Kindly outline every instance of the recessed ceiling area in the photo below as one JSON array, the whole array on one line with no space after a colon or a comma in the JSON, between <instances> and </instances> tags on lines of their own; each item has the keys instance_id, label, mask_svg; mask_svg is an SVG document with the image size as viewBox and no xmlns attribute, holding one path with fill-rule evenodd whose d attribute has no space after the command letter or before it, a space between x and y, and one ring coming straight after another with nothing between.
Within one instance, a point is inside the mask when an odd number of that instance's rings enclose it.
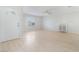
<instances>
[{"instance_id":1,"label":"recessed ceiling area","mask_svg":"<svg viewBox=\"0 0 79 59\"><path fill-rule=\"evenodd\" d=\"M23 7L23 13L28 14L36 15L41 16L47 15L51 13L51 15L55 14L59 15L62 14L60 15L64 14L76 12L79 12L79 7L77 6L27 6Z\"/></svg>"}]
</instances>

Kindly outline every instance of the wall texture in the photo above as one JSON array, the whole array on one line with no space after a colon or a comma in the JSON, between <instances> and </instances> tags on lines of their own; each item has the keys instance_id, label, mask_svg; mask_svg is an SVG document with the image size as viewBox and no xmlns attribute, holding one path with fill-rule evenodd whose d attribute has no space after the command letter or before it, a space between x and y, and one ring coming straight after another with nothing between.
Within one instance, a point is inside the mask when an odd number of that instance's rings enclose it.
<instances>
[{"instance_id":1,"label":"wall texture","mask_svg":"<svg viewBox=\"0 0 79 59\"><path fill-rule=\"evenodd\" d=\"M0 7L0 42L9 40L17 38L21 33L22 31L22 27L21 24L22 26L20 15L22 14L19 13L19 9L16 7Z\"/></svg>"},{"instance_id":2,"label":"wall texture","mask_svg":"<svg viewBox=\"0 0 79 59\"><path fill-rule=\"evenodd\" d=\"M68 24L68 32L72 33L76 33L79 34L79 12L74 12L72 13L71 13L63 15L61 19L62 19L61 22L61 23Z\"/></svg>"},{"instance_id":3,"label":"wall texture","mask_svg":"<svg viewBox=\"0 0 79 59\"><path fill-rule=\"evenodd\" d=\"M43 18L43 27L45 30L54 31L59 31L59 25L62 24L66 24L67 26L67 31L70 33L74 33L79 34L79 12L74 12L70 13L67 13L63 14L65 13L58 15L51 15L47 17L47 16Z\"/></svg>"},{"instance_id":4,"label":"wall texture","mask_svg":"<svg viewBox=\"0 0 79 59\"><path fill-rule=\"evenodd\" d=\"M53 16L49 16L51 15L43 17L43 25L42 25L44 30L53 31L59 31L59 22L56 16L55 17Z\"/></svg>"}]
</instances>

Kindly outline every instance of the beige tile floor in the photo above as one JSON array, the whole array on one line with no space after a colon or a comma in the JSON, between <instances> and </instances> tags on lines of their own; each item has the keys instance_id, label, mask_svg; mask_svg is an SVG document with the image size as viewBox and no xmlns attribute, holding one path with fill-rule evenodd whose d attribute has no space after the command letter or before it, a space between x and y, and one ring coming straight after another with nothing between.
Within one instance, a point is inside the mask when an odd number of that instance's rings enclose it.
<instances>
[{"instance_id":1,"label":"beige tile floor","mask_svg":"<svg viewBox=\"0 0 79 59\"><path fill-rule=\"evenodd\" d=\"M54 32L40 31L34 31L32 32L28 32L22 37L24 38L19 39L15 39L13 40L0 43L0 51L5 52L78 52L79 50L79 35L77 34L66 33Z\"/></svg>"}]
</instances>

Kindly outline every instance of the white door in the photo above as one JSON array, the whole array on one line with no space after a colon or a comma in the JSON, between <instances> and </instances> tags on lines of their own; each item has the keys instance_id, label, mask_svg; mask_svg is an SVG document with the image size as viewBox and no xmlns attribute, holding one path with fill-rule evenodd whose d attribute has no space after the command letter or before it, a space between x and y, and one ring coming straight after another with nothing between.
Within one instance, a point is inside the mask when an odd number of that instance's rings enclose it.
<instances>
[{"instance_id":1,"label":"white door","mask_svg":"<svg viewBox=\"0 0 79 59\"><path fill-rule=\"evenodd\" d=\"M19 23L19 19L16 11L12 9L8 8L0 8L0 16L1 18L0 19L1 23L0 21L1 25L0 24L1 32L0 36L1 34L0 38L0 42L6 41L9 40L14 39L18 37L20 32L19 24L17 23Z\"/></svg>"}]
</instances>

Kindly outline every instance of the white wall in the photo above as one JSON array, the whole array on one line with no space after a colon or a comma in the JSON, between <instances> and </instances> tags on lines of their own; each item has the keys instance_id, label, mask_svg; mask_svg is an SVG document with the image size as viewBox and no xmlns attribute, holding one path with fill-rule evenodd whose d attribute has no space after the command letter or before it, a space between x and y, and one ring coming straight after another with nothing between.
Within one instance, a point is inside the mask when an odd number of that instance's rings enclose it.
<instances>
[{"instance_id":1,"label":"white wall","mask_svg":"<svg viewBox=\"0 0 79 59\"><path fill-rule=\"evenodd\" d=\"M62 24L67 24L68 26L68 32L73 33L78 33L79 35L79 7L74 7L68 8L70 7L66 7L62 6L64 7L56 7L56 10L55 8L53 9L52 10L52 15L46 16L43 18L43 29L51 31L59 31L59 25ZM35 12L35 9L31 10L33 11L34 10ZM27 7L25 10L26 12ZM49 8L49 7L48 6L48 8ZM42 10L42 9L41 8L41 10Z\"/></svg>"},{"instance_id":2,"label":"white wall","mask_svg":"<svg viewBox=\"0 0 79 59\"><path fill-rule=\"evenodd\" d=\"M0 40L4 39L4 26L3 23L4 25L4 20L1 20L1 11L0 14Z\"/></svg>"},{"instance_id":3,"label":"white wall","mask_svg":"<svg viewBox=\"0 0 79 59\"><path fill-rule=\"evenodd\" d=\"M72 33L76 33L79 34L79 12L74 12L70 13L62 15L62 16L61 20L62 18L61 23L68 24L68 32Z\"/></svg>"},{"instance_id":4,"label":"white wall","mask_svg":"<svg viewBox=\"0 0 79 59\"><path fill-rule=\"evenodd\" d=\"M61 14L51 15L47 17L45 17L43 22L44 24L43 25L44 29L51 31L59 31L59 25L61 24L65 24L69 27L67 27L67 31L70 33L74 33L79 34L79 12L78 11L74 11L76 12L66 13Z\"/></svg>"},{"instance_id":5,"label":"white wall","mask_svg":"<svg viewBox=\"0 0 79 59\"><path fill-rule=\"evenodd\" d=\"M48 16L43 17L43 29L49 31L59 31L59 24L60 24L56 16L57 15L53 16L55 15L51 16L50 15Z\"/></svg>"},{"instance_id":6,"label":"white wall","mask_svg":"<svg viewBox=\"0 0 79 59\"><path fill-rule=\"evenodd\" d=\"M24 10L24 13L30 12L36 15L39 14L41 11L41 13L45 11L45 10L52 9L49 11L53 13L51 13L52 15L44 17L43 22L43 27L45 30L54 31L59 31L59 24L64 24L62 23L67 24L68 24L68 32L73 33L79 33L79 22L78 24L79 20L78 21L79 17L78 14L79 16L79 7L77 6L70 7L64 6L59 6L61 7L57 6L59 7L55 6L56 7L52 6L54 7L26 7L22 10ZM36 12L37 14L35 14Z\"/></svg>"},{"instance_id":7,"label":"white wall","mask_svg":"<svg viewBox=\"0 0 79 59\"><path fill-rule=\"evenodd\" d=\"M17 8L18 7L0 7L0 42L9 40L14 39L18 37L21 31L21 21L19 11ZM12 13L13 11L13 15ZM19 24L19 28L18 26ZM18 12L17 13L17 11L18 11Z\"/></svg>"},{"instance_id":8,"label":"white wall","mask_svg":"<svg viewBox=\"0 0 79 59\"><path fill-rule=\"evenodd\" d=\"M44 17L43 24L43 26L45 30L54 31L59 31L59 25L61 24L65 24L69 27L67 27L67 31L70 33L74 33L79 34L79 12L74 12L70 13L65 13L58 15L60 14L56 15L52 15L47 17L48 16Z\"/></svg>"}]
</instances>

